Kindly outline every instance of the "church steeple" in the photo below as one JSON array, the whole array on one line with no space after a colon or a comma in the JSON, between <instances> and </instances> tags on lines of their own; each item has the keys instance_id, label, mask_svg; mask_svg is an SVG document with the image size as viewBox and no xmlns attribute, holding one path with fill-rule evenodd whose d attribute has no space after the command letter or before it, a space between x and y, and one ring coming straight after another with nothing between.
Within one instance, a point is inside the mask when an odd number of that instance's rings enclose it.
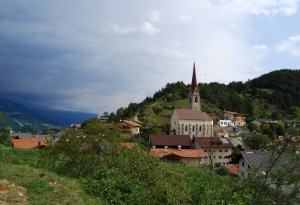
<instances>
[{"instance_id":1,"label":"church steeple","mask_svg":"<svg viewBox=\"0 0 300 205\"><path fill-rule=\"evenodd\" d=\"M190 89L189 94L189 109L197 110L201 110L200 105L200 94L198 88L197 80L196 76L195 63L194 61L193 71L192 80Z\"/></svg>"}]
</instances>

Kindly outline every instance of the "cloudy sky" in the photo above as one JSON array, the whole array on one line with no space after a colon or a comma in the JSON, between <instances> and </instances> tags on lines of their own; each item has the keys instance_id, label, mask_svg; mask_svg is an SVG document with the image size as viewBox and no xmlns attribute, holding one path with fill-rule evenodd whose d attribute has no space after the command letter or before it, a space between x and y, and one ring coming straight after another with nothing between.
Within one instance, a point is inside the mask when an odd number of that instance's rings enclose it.
<instances>
[{"instance_id":1,"label":"cloudy sky","mask_svg":"<svg viewBox=\"0 0 300 205\"><path fill-rule=\"evenodd\" d=\"M245 81L271 71L285 68L300 69L300 23L299 0L194 0L154 0L150 1L130 0L0 0L0 98L13 100L26 105L33 105L54 109L80 111L95 113L114 112L120 107L127 107L130 102L140 102L147 96L151 96L168 83L182 81L187 84L191 81L193 63L196 63L197 78L199 82L218 82L227 84L232 81Z\"/></svg>"}]
</instances>

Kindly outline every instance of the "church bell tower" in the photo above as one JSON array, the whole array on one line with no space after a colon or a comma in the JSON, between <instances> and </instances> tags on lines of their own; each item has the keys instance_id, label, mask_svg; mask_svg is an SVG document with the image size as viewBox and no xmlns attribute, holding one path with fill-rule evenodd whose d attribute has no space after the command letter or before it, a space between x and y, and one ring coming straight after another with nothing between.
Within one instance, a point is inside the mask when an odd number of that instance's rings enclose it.
<instances>
[{"instance_id":1,"label":"church bell tower","mask_svg":"<svg viewBox=\"0 0 300 205\"><path fill-rule=\"evenodd\" d=\"M191 86L189 92L189 109L196 110L197 110L201 111L200 102L200 95L197 82L196 75L195 67L195 63L194 62L193 71Z\"/></svg>"}]
</instances>

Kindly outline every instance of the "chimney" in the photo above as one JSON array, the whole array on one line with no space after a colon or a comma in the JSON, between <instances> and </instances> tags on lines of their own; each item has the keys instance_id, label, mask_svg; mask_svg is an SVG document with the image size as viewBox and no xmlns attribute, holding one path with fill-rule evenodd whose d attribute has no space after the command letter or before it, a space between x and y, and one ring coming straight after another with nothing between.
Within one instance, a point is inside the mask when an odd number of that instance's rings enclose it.
<instances>
[{"instance_id":1,"label":"chimney","mask_svg":"<svg viewBox=\"0 0 300 205\"><path fill-rule=\"evenodd\" d=\"M178 149L179 150L181 150L181 146L179 144Z\"/></svg>"},{"instance_id":2,"label":"chimney","mask_svg":"<svg viewBox=\"0 0 300 205\"><path fill-rule=\"evenodd\" d=\"M165 152L167 152L168 146L164 146Z\"/></svg>"}]
</instances>

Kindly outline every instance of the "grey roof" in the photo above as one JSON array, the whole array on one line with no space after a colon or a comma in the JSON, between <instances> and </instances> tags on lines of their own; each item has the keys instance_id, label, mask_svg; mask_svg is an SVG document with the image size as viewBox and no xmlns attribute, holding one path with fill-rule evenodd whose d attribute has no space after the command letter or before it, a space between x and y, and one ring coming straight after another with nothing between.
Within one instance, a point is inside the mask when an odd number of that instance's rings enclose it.
<instances>
[{"instance_id":1,"label":"grey roof","mask_svg":"<svg viewBox=\"0 0 300 205\"><path fill-rule=\"evenodd\" d=\"M34 137L32 136L35 136L30 133L10 133L10 135L12 138L19 137L21 139L28 139Z\"/></svg>"},{"instance_id":2,"label":"grey roof","mask_svg":"<svg viewBox=\"0 0 300 205\"><path fill-rule=\"evenodd\" d=\"M257 172L260 173L267 170L270 166L271 162L276 159L278 155L277 152L265 151L242 151L241 153L250 166L252 168L257 169ZM272 170L280 170L278 169L284 170L288 170L292 168L293 167L297 167L293 173L295 174L299 174L300 163L299 161L295 161L291 162L291 158L286 154L281 154L283 155L280 155L278 160Z\"/></svg>"}]
</instances>

